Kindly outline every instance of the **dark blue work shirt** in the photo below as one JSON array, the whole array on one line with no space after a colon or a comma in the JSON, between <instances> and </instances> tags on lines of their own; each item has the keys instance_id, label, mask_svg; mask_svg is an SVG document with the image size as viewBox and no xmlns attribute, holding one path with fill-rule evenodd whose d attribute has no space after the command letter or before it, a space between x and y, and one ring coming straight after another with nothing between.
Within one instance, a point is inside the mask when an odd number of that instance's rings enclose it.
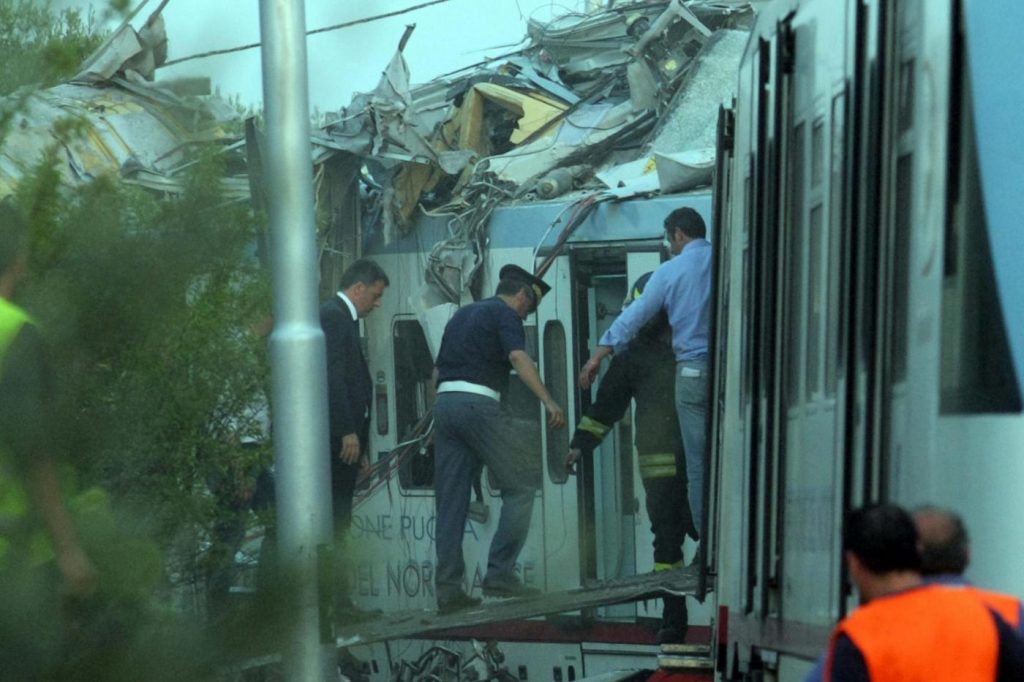
<instances>
[{"instance_id":1,"label":"dark blue work shirt","mask_svg":"<svg viewBox=\"0 0 1024 682\"><path fill-rule=\"evenodd\" d=\"M485 386L501 393L506 393L511 365L508 359L510 353L517 350L525 350L525 335L522 321L517 312L499 297L491 297L460 308L446 325L436 363L439 384L448 381L466 381Z\"/></svg>"}]
</instances>

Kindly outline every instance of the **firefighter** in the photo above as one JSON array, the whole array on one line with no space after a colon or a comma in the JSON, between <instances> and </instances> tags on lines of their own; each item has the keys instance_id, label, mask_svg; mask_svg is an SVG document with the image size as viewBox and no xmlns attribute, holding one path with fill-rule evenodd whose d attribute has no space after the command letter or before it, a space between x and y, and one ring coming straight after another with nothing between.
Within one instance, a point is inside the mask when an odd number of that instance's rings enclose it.
<instances>
[{"instance_id":1,"label":"firefighter","mask_svg":"<svg viewBox=\"0 0 1024 682\"><path fill-rule=\"evenodd\" d=\"M671 328L665 313L661 312L641 330L626 352L615 355L599 387L596 400L589 408L576 428L565 461L567 472L574 473L577 462L585 455L589 456L610 431L615 422L623 418L632 399L636 401L635 437L641 478L646 491L646 506L653 534L655 572L683 567L682 544L687 534L696 539L688 500L685 456L674 403L675 360L671 343ZM657 637L661 643L683 643L687 627L687 611L684 597L671 596L664 599L662 624ZM630 290L624 303L624 308L640 297L652 273L647 273L639 278Z\"/></svg>"}]
</instances>

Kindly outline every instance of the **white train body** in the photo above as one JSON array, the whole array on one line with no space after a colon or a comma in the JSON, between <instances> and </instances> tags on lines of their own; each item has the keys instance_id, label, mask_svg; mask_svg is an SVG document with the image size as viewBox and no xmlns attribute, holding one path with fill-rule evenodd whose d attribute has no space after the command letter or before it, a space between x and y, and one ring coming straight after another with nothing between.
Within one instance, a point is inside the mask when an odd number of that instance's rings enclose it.
<instances>
[{"instance_id":1,"label":"white train body","mask_svg":"<svg viewBox=\"0 0 1024 682\"><path fill-rule=\"evenodd\" d=\"M674 208L691 205L707 218L717 261L711 414L710 517L703 570L711 593L691 610L691 623L716 645L719 678L799 680L826 645L828 632L857 602L845 577L839 532L845 511L873 499L950 506L963 514L974 539L970 579L991 588L1024 596L1024 573L1018 570L1024 527L1014 522L1024 471L1020 385L1024 359L1024 269L1019 263L1021 197L1004 176L1023 178L1020 130L1000 130L991 113L999 112L995 73L1004 79L1002 97L1021 102L1021 76L995 60L986 32L1001 24L992 12L1022 19L1013 3L852 0L812 0L763 4L742 63L736 105L723 113L715 191L602 204L573 236L545 278L553 290L526 323L532 351L549 388L575 423L587 398L576 387L576 372L616 313L629 283L662 262L662 220ZM614 578L652 570L651 538L628 424L619 425L580 477L566 480L560 465L572 430L548 431L537 399L515 380L508 399L525 438L535 442L542 474L529 538L519 560L523 581L547 591L571 590L588 578ZM431 356L426 338L440 339L437 323L424 327L422 294L427 253L446 233L446 217L423 217L408 238L365 249L392 278L382 307L365 321L370 367L378 387L370 447L373 457L393 450L429 407ZM388 483L356 507L353 529L354 594L358 604L390 611L433 608L434 500L425 459L417 455ZM492 295L500 267L510 262L534 270L556 239L544 233L567 205L553 202L501 207L492 216L479 293ZM649 657L644 648L584 666L586 644L516 644L509 650L544 671L575 660L574 677ZM477 594L501 501L484 477L483 498L488 518L467 524L466 557L471 593ZM602 607L600 622L625 623L659 615L656 603ZM427 648L428 640L402 644ZM1000 50L1013 42L999 35Z\"/></svg>"}]
</instances>

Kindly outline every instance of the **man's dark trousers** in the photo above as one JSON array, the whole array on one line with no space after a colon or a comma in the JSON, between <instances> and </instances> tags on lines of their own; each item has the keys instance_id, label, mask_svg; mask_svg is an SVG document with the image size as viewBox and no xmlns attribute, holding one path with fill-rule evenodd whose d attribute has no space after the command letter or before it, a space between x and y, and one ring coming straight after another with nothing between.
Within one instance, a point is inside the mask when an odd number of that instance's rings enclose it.
<instances>
[{"instance_id":1,"label":"man's dark trousers","mask_svg":"<svg viewBox=\"0 0 1024 682\"><path fill-rule=\"evenodd\" d=\"M535 489L524 481L524 471L515 453L522 449L513 437L498 401L481 395L451 392L440 394L434 407L435 433L435 484L437 515L437 567L435 577L438 602L442 602L461 592L465 568L462 544L473 482L482 466L487 466L500 486L502 501L499 523L490 547L486 579L496 580L513 575L516 560L527 538L532 512Z\"/></svg>"}]
</instances>

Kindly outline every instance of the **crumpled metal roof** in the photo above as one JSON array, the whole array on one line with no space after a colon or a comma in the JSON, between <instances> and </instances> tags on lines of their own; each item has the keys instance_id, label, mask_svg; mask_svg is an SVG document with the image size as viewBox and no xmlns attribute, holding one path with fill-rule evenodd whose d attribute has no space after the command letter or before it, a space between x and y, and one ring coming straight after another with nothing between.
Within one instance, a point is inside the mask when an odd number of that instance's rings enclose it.
<instances>
[{"instance_id":1,"label":"crumpled metal roof","mask_svg":"<svg viewBox=\"0 0 1024 682\"><path fill-rule=\"evenodd\" d=\"M318 161L326 162L340 151L364 159L364 180L377 185L383 223L387 230L408 230L419 206L461 210L479 201L482 184L505 200L533 197L550 198L580 186L602 188L599 171L643 158L638 167L648 173L664 158L678 179L678 165L693 157L705 164L706 146L667 148L665 142L685 136L661 134L657 150L650 144L683 99L676 97L696 79L715 77L714 95L725 101L735 88L736 68L754 11L748 1L676 1L623 4L591 14L570 14L547 23L529 21L527 46L513 55L412 88L402 50L397 51L374 92L358 95L313 137ZM707 52L718 47L718 59L733 60L732 67L717 71L707 68ZM679 188L645 179L636 191L647 192ZM693 182L708 182L708 173L682 174ZM718 102L703 102L711 117L717 116ZM617 182L614 192L627 195L629 183ZM680 161L679 152L696 152Z\"/></svg>"},{"instance_id":2,"label":"crumpled metal roof","mask_svg":"<svg viewBox=\"0 0 1024 682\"><path fill-rule=\"evenodd\" d=\"M369 188L361 197L362 233L388 242L413 229L419 211L434 211L450 215L450 235L429 253L427 279L452 304L464 298L484 259L490 213L502 203L555 198L580 189L607 199L683 190L709 184L714 160L714 135L705 132L735 91L739 62L755 12L750 1L675 0L622 4L590 14L570 14L545 24L530 20L526 46L512 54L413 87L401 49L410 37L408 30L375 91L357 96L313 137L317 163L361 164L362 174L340 174ZM337 212L350 221L352 210Z\"/></svg>"},{"instance_id":3,"label":"crumpled metal roof","mask_svg":"<svg viewBox=\"0 0 1024 682\"><path fill-rule=\"evenodd\" d=\"M124 23L86 62L71 82L6 99L0 106L9 106L15 111L9 131L0 145L0 197L10 194L25 175L55 146L62 160L58 167L64 184L71 185L88 182L102 175L116 175L123 181L162 191L181 191L180 172L187 166L189 146L209 142L224 143L236 138L225 131L225 124L238 119L235 111L215 98L184 98L147 80L166 54L162 19L154 14L139 33ZM250 191L246 177L225 178L225 191L230 198L247 199ZM77 133L67 134L69 122Z\"/></svg>"}]
</instances>

